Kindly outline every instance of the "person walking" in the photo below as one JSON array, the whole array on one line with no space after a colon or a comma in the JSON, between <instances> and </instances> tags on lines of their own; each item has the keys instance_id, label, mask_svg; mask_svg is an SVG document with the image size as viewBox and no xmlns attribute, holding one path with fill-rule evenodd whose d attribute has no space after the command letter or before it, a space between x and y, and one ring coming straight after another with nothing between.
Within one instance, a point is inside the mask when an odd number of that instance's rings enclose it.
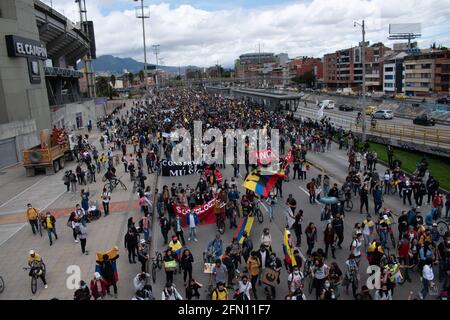
<instances>
[{"instance_id":1,"label":"person walking","mask_svg":"<svg viewBox=\"0 0 450 320\"><path fill-rule=\"evenodd\" d=\"M148 249L146 243L147 242L143 239L142 238L138 246L137 253L138 259L141 264L141 272L146 272L147 267L147 263L149 259L148 253Z\"/></svg>"},{"instance_id":2,"label":"person walking","mask_svg":"<svg viewBox=\"0 0 450 320\"><path fill-rule=\"evenodd\" d=\"M198 241L196 233L196 226L201 223L200 222L200 221L197 214L194 210L195 206L192 202L190 208L186 215L186 224L189 228L189 232L188 241L191 241L191 238L194 242Z\"/></svg>"},{"instance_id":3,"label":"person walking","mask_svg":"<svg viewBox=\"0 0 450 320\"><path fill-rule=\"evenodd\" d=\"M303 210L298 210L300 211L296 214L294 224L293 222L292 228L294 231L296 239L296 246L299 247L301 246L301 242L302 228L301 224L303 220Z\"/></svg>"},{"instance_id":4,"label":"person walking","mask_svg":"<svg viewBox=\"0 0 450 320\"><path fill-rule=\"evenodd\" d=\"M87 228L80 222L78 222L75 227L76 232L81 245L82 254L88 255L88 251L86 251L87 235Z\"/></svg>"},{"instance_id":5,"label":"person walking","mask_svg":"<svg viewBox=\"0 0 450 320\"><path fill-rule=\"evenodd\" d=\"M138 234L137 234L132 230L134 229L129 228L124 238L124 245L128 252L128 256L129 262L130 264L135 263L136 263L136 256L137 256L136 252L138 245Z\"/></svg>"},{"instance_id":6,"label":"person walking","mask_svg":"<svg viewBox=\"0 0 450 320\"><path fill-rule=\"evenodd\" d=\"M114 292L114 297L117 299L118 294L116 280L113 267L112 262L118 259L119 255L115 256L113 259L109 259L109 255L105 254L103 256L103 261L97 261L97 264L100 266L101 274L103 278L106 282L106 290L107 294L111 296L110 289L111 286L113 286Z\"/></svg>"},{"instance_id":7,"label":"person walking","mask_svg":"<svg viewBox=\"0 0 450 320\"><path fill-rule=\"evenodd\" d=\"M375 214L379 214L378 213L382 206L383 202L382 191L379 185L376 185L373 191L374 207Z\"/></svg>"},{"instance_id":8,"label":"person walking","mask_svg":"<svg viewBox=\"0 0 450 320\"><path fill-rule=\"evenodd\" d=\"M74 292L74 300L77 301L89 301L91 296L89 288L86 283L82 280L81 280L79 284L80 285L78 289Z\"/></svg>"},{"instance_id":9,"label":"person walking","mask_svg":"<svg viewBox=\"0 0 450 320\"><path fill-rule=\"evenodd\" d=\"M182 227L181 219L179 215L176 214L175 216L174 225L174 232L178 239L180 239L182 245L184 246L185 244L184 233Z\"/></svg>"},{"instance_id":10,"label":"person walking","mask_svg":"<svg viewBox=\"0 0 450 320\"><path fill-rule=\"evenodd\" d=\"M344 240L344 223L343 218L342 218L340 213L337 213L335 217L332 221L331 223L336 234L338 239L337 246L338 244L339 249L342 249L342 246L341 246Z\"/></svg>"},{"instance_id":11,"label":"person walking","mask_svg":"<svg viewBox=\"0 0 450 320\"><path fill-rule=\"evenodd\" d=\"M99 272L95 272L94 277L90 282L90 288L92 296L95 300L103 300L103 299L106 295L106 289L107 285L106 281L102 278Z\"/></svg>"},{"instance_id":12,"label":"person walking","mask_svg":"<svg viewBox=\"0 0 450 320\"><path fill-rule=\"evenodd\" d=\"M305 232L307 243L308 248L307 253L308 256L312 254L312 250L314 249L315 242L317 242L317 229L314 224L315 223L310 222L308 226L305 230Z\"/></svg>"},{"instance_id":13,"label":"person walking","mask_svg":"<svg viewBox=\"0 0 450 320\"><path fill-rule=\"evenodd\" d=\"M188 283L186 280L188 278L189 283L191 282L192 278L192 274L194 259L192 254L190 250L188 249L184 249L184 250L181 257L180 264L181 268L183 271L183 278L185 287L186 287Z\"/></svg>"},{"instance_id":14,"label":"person walking","mask_svg":"<svg viewBox=\"0 0 450 320\"><path fill-rule=\"evenodd\" d=\"M251 281L252 289L255 300L257 300L256 285L260 271L261 267L261 263L259 259L256 251L252 251L247 261L247 268L251 278Z\"/></svg>"},{"instance_id":15,"label":"person walking","mask_svg":"<svg viewBox=\"0 0 450 320\"><path fill-rule=\"evenodd\" d=\"M165 213L163 213L160 218L159 221L161 232L163 236L165 245L168 244L168 233L170 229L170 225L168 220L164 214Z\"/></svg>"},{"instance_id":16,"label":"person walking","mask_svg":"<svg viewBox=\"0 0 450 320\"><path fill-rule=\"evenodd\" d=\"M328 223L324 231L325 254L325 259L329 258L328 257L328 249L331 248L331 251L333 259L336 259L335 254L335 245L337 238L336 232L335 231L331 223Z\"/></svg>"},{"instance_id":17,"label":"person walking","mask_svg":"<svg viewBox=\"0 0 450 320\"><path fill-rule=\"evenodd\" d=\"M144 239L142 239L146 242L148 242L150 237L150 221L148 217L148 213L149 212L145 213L143 218L140 221L141 227L144 234Z\"/></svg>"},{"instance_id":18,"label":"person walking","mask_svg":"<svg viewBox=\"0 0 450 320\"><path fill-rule=\"evenodd\" d=\"M424 300L429 293L429 290L431 286L434 279L434 275L432 265L432 260L430 259L426 259L422 271L422 286L423 286L421 291L419 294L420 300Z\"/></svg>"},{"instance_id":19,"label":"person walking","mask_svg":"<svg viewBox=\"0 0 450 320\"><path fill-rule=\"evenodd\" d=\"M31 226L33 234L37 234L35 233L39 230L38 223L40 223L39 219L38 218L38 211L29 203L27 206L26 216Z\"/></svg>"},{"instance_id":20,"label":"person walking","mask_svg":"<svg viewBox=\"0 0 450 320\"><path fill-rule=\"evenodd\" d=\"M58 238L56 231L56 220L54 216L49 212L47 212L46 215L44 222L44 224L46 227L50 243L50 245L51 247L53 243L52 238L52 234L54 234L55 238L56 241Z\"/></svg>"},{"instance_id":21,"label":"person walking","mask_svg":"<svg viewBox=\"0 0 450 320\"><path fill-rule=\"evenodd\" d=\"M69 179L72 193L77 191L77 176L71 171L73 170L69 170Z\"/></svg>"},{"instance_id":22,"label":"person walking","mask_svg":"<svg viewBox=\"0 0 450 320\"><path fill-rule=\"evenodd\" d=\"M369 209L368 194L369 194L367 185L365 183L360 190L360 214L362 214L363 207L365 206L366 210L366 214L369 214Z\"/></svg>"},{"instance_id":23,"label":"person walking","mask_svg":"<svg viewBox=\"0 0 450 320\"><path fill-rule=\"evenodd\" d=\"M111 195L109 191L105 188L103 188L102 194L101 199L102 197L102 202L104 211L104 215L105 217L109 215L110 211L109 210L109 204L111 199Z\"/></svg>"}]
</instances>

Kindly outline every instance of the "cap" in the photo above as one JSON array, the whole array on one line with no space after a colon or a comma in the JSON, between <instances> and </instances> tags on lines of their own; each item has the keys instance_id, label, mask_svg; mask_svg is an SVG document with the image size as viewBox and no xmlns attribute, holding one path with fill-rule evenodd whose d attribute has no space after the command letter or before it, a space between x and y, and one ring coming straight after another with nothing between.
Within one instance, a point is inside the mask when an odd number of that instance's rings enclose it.
<instances>
[{"instance_id":1,"label":"cap","mask_svg":"<svg viewBox=\"0 0 450 320\"><path fill-rule=\"evenodd\" d=\"M433 223L432 225L433 227L437 227L437 223Z\"/></svg>"},{"instance_id":2,"label":"cap","mask_svg":"<svg viewBox=\"0 0 450 320\"><path fill-rule=\"evenodd\" d=\"M388 216L387 215L383 215L383 219L388 219Z\"/></svg>"},{"instance_id":3,"label":"cap","mask_svg":"<svg viewBox=\"0 0 450 320\"><path fill-rule=\"evenodd\" d=\"M146 240L145 242L145 239L141 239L140 242L141 244L145 244Z\"/></svg>"},{"instance_id":4,"label":"cap","mask_svg":"<svg viewBox=\"0 0 450 320\"><path fill-rule=\"evenodd\" d=\"M35 254L34 250L30 250L29 253L30 255L34 255Z\"/></svg>"},{"instance_id":5,"label":"cap","mask_svg":"<svg viewBox=\"0 0 450 320\"><path fill-rule=\"evenodd\" d=\"M95 272L94 275L95 279L97 279L97 280L101 278L101 276L99 272Z\"/></svg>"}]
</instances>

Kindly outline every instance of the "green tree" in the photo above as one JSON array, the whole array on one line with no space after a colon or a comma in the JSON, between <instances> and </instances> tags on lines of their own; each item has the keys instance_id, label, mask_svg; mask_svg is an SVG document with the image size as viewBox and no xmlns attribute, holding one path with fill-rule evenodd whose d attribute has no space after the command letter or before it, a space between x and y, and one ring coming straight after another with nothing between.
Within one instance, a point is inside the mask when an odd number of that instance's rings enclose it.
<instances>
[{"instance_id":1,"label":"green tree","mask_svg":"<svg viewBox=\"0 0 450 320\"><path fill-rule=\"evenodd\" d=\"M175 79L177 80L181 80L181 76L179 75L177 75Z\"/></svg>"},{"instance_id":2,"label":"green tree","mask_svg":"<svg viewBox=\"0 0 450 320\"><path fill-rule=\"evenodd\" d=\"M112 76L111 74L110 81L111 82L113 89L115 86L116 82L116 78L114 74Z\"/></svg>"},{"instance_id":3,"label":"green tree","mask_svg":"<svg viewBox=\"0 0 450 320\"><path fill-rule=\"evenodd\" d=\"M112 88L109 84L109 78L107 77L97 77L96 80L96 84L97 96L105 97L108 96L111 98L112 98L112 92L113 92Z\"/></svg>"},{"instance_id":4,"label":"green tree","mask_svg":"<svg viewBox=\"0 0 450 320\"><path fill-rule=\"evenodd\" d=\"M143 70L140 70L138 74L140 81L141 82L143 82L145 78L145 75Z\"/></svg>"},{"instance_id":5,"label":"green tree","mask_svg":"<svg viewBox=\"0 0 450 320\"><path fill-rule=\"evenodd\" d=\"M128 78L130 85L131 86L133 82L134 78L134 74L131 72L128 73Z\"/></svg>"},{"instance_id":6,"label":"green tree","mask_svg":"<svg viewBox=\"0 0 450 320\"><path fill-rule=\"evenodd\" d=\"M307 72L301 76L297 76L292 78L291 81L292 81L299 84L304 84L308 87L313 87L316 82L316 80L315 75L311 72Z\"/></svg>"}]
</instances>

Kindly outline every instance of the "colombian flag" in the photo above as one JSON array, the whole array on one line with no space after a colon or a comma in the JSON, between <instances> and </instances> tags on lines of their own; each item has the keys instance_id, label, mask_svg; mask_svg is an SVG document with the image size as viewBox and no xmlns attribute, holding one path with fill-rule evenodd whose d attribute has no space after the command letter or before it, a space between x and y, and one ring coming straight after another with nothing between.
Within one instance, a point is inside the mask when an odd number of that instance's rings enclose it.
<instances>
[{"instance_id":1,"label":"colombian flag","mask_svg":"<svg viewBox=\"0 0 450 320\"><path fill-rule=\"evenodd\" d=\"M296 260L293 254L293 248L291 248L291 247L288 240L289 238L289 232L285 227L284 234L283 247L283 251L285 255L285 259L286 263L290 264L292 267L296 266Z\"/></svg>"},{"instance_id":2,"label":"colombian flag","mask_svg":"<svg viewBox=\"0 0 450 320\"><path fill-rule=\"evenodd\" d=\"M172 240L169 244L169 246L175 254L179 255L180 253L181 255L182 245L180 241L177 241L175 244Z\"/></svg>"},{"instance_id":3,"label":"colombian flag","mask_svg":"<svg viewBox=\"0 0 450 320\"><path fill-rule=\"evenodd\" d=\"M239 242L241 244L242 244L244 239L243 236L244 232L246 232L248 236L249 235L253 224L254 218L255 217L246 216L248 217L245 217L240 220L238 228L234 236Z\"/></svg>"},{"instance_id":4,"label":"colombian flag","mask_svg":"<svg viewBox=\"0 0 450 320\"><path fill-rule=\"evenodd\" d=\"M276 183L278 179L282 178L284 174L280 172L276 173L272 175L262 175L258 170L254 170L247 176L243 184L243 187L254 192L258 196L266 199L269 195L270 191L274 188Z\"/></svg>"},{"instance_id":5,"label":"colombian flag","mask_svg":"<svg viewBox=\"0 0 450 320\"><path fill-rule=\"evenodd\" d=\"M111 251L103 252L96 252L96 261L103 262L103 255L108 255L110 262L111 260L112 267L114 274L115 281L118 282L118 274L116 262L118 255L119 248L116 245L115 247L110 250ZM103 277L104 275L102 274L101 267L98 263L97 265L96 263L95 272L99 272L102 276Z\"/></svg>"}]
</instances>

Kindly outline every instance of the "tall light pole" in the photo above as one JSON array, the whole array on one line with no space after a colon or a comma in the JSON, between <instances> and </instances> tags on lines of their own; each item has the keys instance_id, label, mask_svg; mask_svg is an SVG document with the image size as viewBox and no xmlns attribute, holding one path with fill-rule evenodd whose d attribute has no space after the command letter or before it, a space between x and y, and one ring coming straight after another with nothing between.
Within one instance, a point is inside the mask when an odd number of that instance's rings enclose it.
<instances>
[{"instance_id":1,"label":"tall light pole","mask_svg":"<svg viewBox=\"0 0 450 320\"><path fill-rule=\"evenodd\" d=\"M146 92L148 83L147 78L147 59L146 50L145 29L145 19L149 19L149 15L148 12L144 13L144 4L143 1L145 0L140 0L141 5L140 7L136 7L136 18L142 19L143 40L144 52L144 71L145 85L144 87ZM139 0L135 0L133 1L138 2ZM148 7L145 7L146 8L148 9Z\"/></svg>"},{"instance_id":2,"label":"tall light pole","mask_svg":"<svg viewBox=\"0 0 450 320\"><path fill-rule=\"evenodd\" d=\"M159 81L158 80L158 59L159 49L160 45L158 44L154 45L152 45L155 55L156 64L155 65L155 76L156 88L158 88Z\"/></svg>"},{"instance_id":3,"label":"tall light pole","mask_svg":"<svg viewBox=\"0 0 450 320\"><path fill-rule=\"evenodd\" d=\"M354 22L354 27L359 26L362 28L362 43L360 44L361 50L362 75L362 141L365 142L366 140L366 98L365 77L365 22L366 21L362 20L362 23Z\"/></svg>"}]
</instances>

